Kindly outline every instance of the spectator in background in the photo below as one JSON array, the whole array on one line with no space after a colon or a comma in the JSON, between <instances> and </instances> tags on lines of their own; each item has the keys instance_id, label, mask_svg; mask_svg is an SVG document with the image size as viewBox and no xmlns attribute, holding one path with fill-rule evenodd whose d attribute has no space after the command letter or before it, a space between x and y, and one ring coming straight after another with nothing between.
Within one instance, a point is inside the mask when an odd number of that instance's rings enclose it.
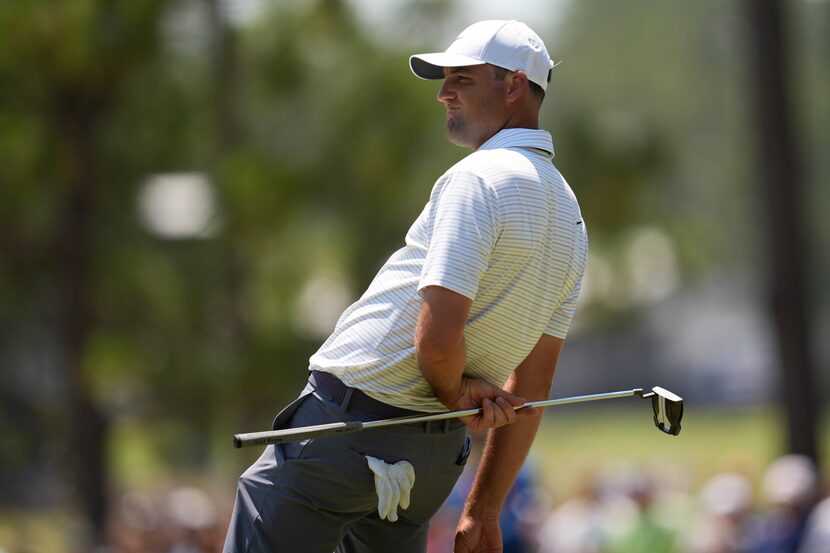
<instances>
[{"instance_id":1,"label":"spectator in background","mask_svg":"<svg viewBox=\"0 0 830 553\"><path fill-rule=\"evenodd\" d=\"M123 495L109 523L108 539L109 547L105 550L112 553L219 553L225 529L220 526L215 503L207 493L195 487L176 487L161 494L129 493Z\"/></svg>"},{"instance_id":2,"label":"spectator in background","mask_svg":"<svg viewBox=\"0 0 830 553\"><path fill-rule=\"evenodd\" d=\"M699 513L697 519L692 525L685 541L684 551L688 553L745 553L749 549L748 530L752 520L753 489L751 481L746 475L735 472L727 472L716 475L705 483L699 495Z\"/></svg>"},{"instance_id":3,"label":"spectator in background","mask_svg":"<svg viewBox=\"0 0 830 553\"><path fill-rule=\"evenodd\" d=\"M752 553L796 553L804 535L809 515L817 500L818 475L814 464L808 457L800 455L787 455L777 460L766 470L761 483L761 489L765 500L768 505L767 510L759 516L750 536Z\"/></svg>"},{"instance_id":4,"label":"spectator in background","mask_svg":"<svg viewBox=\"0 0 830 553\"><path fill-rule=\"evenodd\" d=\"M609 538L620 525L628 523L634 516L634 508L628 500L618 496L607 497L600 492L595 482L591 482L582 494L566 501L553 510L540 530L539 541L539 553L601 553L606 551Z\"/></svg>"},{"instance_id":5,"label":"spectator in background","mask_svg":"<svg viewBox=\"0 0 830 553\"><path fill-rule=\"evenodd\" d=\"M580 495L564 502L550 513L539 535L539 553L604 553L614 551L646 551L650 553L664 551L658 543L666 541L662 536L672 534L667 529L657 528L657 534L651 531L655 529L650 516L648 521L641 518L640 506L650 504L653 499L650 477L642 470L624 466L607 467L600 475L591 478Z\"/></svg>"},{"instance_id":6,"label":"spectator in background","mask_svg":"<svg viewBox=\"0 0 830 553\"><path fill-rule=\"evenodd\" d=\"M224 533L219 527L216 509L212 500L205 492L193 487L180 487L171 491L166 498L166 514L171 526L171 544L165 553L218 553L222 550L220 546Z\"/></svg>"},{"instance_id":7,"label":"spectator in background","mask_svg":"<svg viewBox=\"0 0 830 553\"><path fill-rule=\"evenodd\" d=\"M674 549L676 539L675 530L666 524L655 508L658 499L653 477L643 471L631 475L623 492L626 497L631 500L636 509L636 513L633 522L625 532L616 540L612 542L609 551L613 553L671 553Z\"/></svg>"},{"instance_id":8,"label":"spectator in background","mask_svg":"<svg viewBox=\"0 0 830 553\"><path fill-rule=\"evenodd\" d=\"M808 518L803 537L798 549L798 553L825 553L830 551L830 496L819 503L814 509Z\"/></svg>"}]
</instances>

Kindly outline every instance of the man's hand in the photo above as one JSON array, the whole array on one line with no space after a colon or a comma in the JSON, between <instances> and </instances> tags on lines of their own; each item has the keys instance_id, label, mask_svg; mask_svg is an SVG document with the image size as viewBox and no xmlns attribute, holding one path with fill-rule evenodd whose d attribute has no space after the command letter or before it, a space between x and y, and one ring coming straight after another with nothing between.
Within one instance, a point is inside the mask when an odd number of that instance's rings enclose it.
<instances>
[{"instance_id":1,"label":"man's hand","mask_svg":"<svg viewBox=\"0 0 830 553\"><path fill-rule=\"evenodd\" d=\"M518 416L536 415L539 409L532 407L523 408L517 412L514 408L524 404L526 400L509 393L502 389L481 379L470 378L462 376L461 394L453 401L446 404L449 410L464 410L478 408L482 409L481 414L460 418L461 421L473 430L480 430L500 427L515 422Z\"/></svg>"},{"instance_id":2,"label":"man's hand","mask_svg":"<svg viewBox=\"0 0 830 553\"><path fill-rule=\"evenodd\" d=\"M454 553L502 553L503 549L502 535L497 515L480 520L464 515L457 526L454 549Z\"/></svg>"}]
</instances>

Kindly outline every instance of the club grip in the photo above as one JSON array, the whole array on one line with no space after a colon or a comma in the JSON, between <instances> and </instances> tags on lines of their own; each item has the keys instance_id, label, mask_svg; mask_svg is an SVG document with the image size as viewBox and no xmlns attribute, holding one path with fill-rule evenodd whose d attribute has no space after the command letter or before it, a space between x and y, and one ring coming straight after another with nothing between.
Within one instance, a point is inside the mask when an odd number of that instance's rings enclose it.
<instances>
[{"instance_id":1,"label":"club grip","mask_svg":"<svg viewBox=\"0 0 830 553\"><path fill-rule=\"evenodd\" d=\"M286 429L248 433L235 434L233 438L235 448L249 447L260 445L279 444L289 442L300 441L305 439L359 431L363 429L363 423L359 421L344 421L319 425L309 426L293 429Z\"/></svg>"}]
</instances>

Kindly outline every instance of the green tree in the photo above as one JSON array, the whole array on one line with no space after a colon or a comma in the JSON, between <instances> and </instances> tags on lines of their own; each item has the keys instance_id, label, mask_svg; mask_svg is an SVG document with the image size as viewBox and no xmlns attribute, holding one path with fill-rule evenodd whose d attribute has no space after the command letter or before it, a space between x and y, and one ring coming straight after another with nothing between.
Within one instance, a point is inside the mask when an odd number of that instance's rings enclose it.
<instances>
[{"instance_id":1,"label":"green tree","mask_svg":"<svg viewBox=\"0 0 830 553\"><path fill-rule=\"evenodd\" d=\"M55 7L43 2L0 5L0 79L9 84L0 90L0 147L5 167L0 202L3 255L0 288L5 309L0 320L4 350L18 352L14 362L2 368L9 382L25 372L38 351L53 352L37 369L56 384L49 395L23 384L3 389L3 420L43 429L44 436L19 431L3 443L1 465L22 470L44 441L50 444L51 470L60 467L73 504L91 524L93 541L99 541L108 509L108 434L125 417L140 418L160 429L160 454L168 463L197 468L209 465L213 432L264 426L275 408L298 389L309 354L320 341L320 322L310 329L298 323L298 299L316 274L333 274L353 298L385 256L400 245L403 232L423 203L437 174L421 162L425 158L440 162L458 155L440 139L441 113L428 87L413 88L405 57L367 39L344 2L327 0L305 6L272 6L256 24L237 27L219 2L115 2L72 0ZM203 239L166 239L147 231L135 206L153 174L181 172L202 173L219 199L218 233ZM312 296L304 311L324 310L325 299Z\"/></svg>"},{"instance_id":2,"label":"green tree","mask_svg":"<svg viewBox=\"0 0 830 553\"><path fill-rule=\"evenodd\" d=\"M77 504L98 533L102 529L106 510L105 452L106 420L93 393L92 375L85 363L87 346L99 320L97 310L100 266L107 234L101 227L112 185L119 177L104 155L103 129L114 110L134 67L139 66L153 53L155 26L161 6L160 1L140 4L75 1L55 5L46 2L4 3L0 10L0 34L3 38L0 74L3 81L2 104L4 163L9 169L2 191L5 257L11 270L6 273L4 291L14 307L5 323L11 325L15 319L50 326L63 370L60 375L64 391L54 436L62 436L69 474Z\"/></svg>"}]
</instances>

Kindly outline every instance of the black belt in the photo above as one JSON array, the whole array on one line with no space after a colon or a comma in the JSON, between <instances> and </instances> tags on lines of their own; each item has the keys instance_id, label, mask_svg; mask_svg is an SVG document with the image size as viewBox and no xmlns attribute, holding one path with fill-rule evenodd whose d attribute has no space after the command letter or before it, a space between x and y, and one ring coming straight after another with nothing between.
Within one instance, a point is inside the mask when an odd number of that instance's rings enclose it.
<instances>
[{"instance_id":1,"label":"black belt","mask_svg":"<svg viewBox=\"0 0 830 553\"><path fill-rule=\"evenodd\" d=\"M424 415L428 413L404 409L387 404L370 397L358 389L349 387L338 378L330 373L313 370L310 374L309 381L314 387L317 394L347 410L359 412L377 419L394 418L398 417Z\"/></svg>"}]
</instances>

